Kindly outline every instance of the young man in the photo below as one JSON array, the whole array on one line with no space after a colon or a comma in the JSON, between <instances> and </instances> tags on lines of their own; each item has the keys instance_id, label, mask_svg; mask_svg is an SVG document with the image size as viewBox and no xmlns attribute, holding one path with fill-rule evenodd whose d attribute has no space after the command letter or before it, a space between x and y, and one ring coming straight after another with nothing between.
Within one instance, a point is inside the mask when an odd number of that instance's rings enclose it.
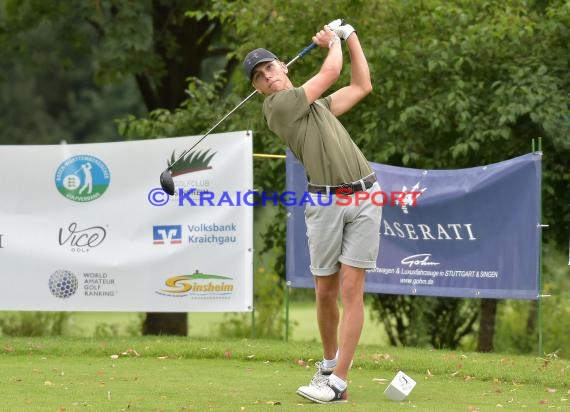
<instances>
[{"instance_id":1,"label":"young man","mask_svg":"<svg viewBox=\"0 0 570 412\"><path fill-rule=\"evenodd\" d=\"M256 49L248 54L244 62L244 70L258 92L265 96L263 111L269 128L283 140L305 167L309 184L307 189L315 199L316 206L308 205L305 211L312 274L315 282L317 318L323 349L323 361L317 363L317 371L309 385L300 387L297 391L299 395L318 403L346 401L348 372L361 334L364 320L364 292L365 270L376 266L378 252L381 208L370 202L360 202L360 206L337 206L334 202L329 206L319 206L315 197L333 195L341 188L343 194L351 195L359 191L373 192L380 190L375 176L366 159L337 118L352 108L372 90L368 64L354 28L338 19L327 25L313 37L313 43L328 51L319 72L300 87L294 87L288 76L288 69L274 54L264 49ZM345 41L349 51L351 64L351 83L322 99L321 97L339 78L343 63L341 39ZM338 302L339 295L344 306L341 320Z\"/></svg>"}]
</instances>

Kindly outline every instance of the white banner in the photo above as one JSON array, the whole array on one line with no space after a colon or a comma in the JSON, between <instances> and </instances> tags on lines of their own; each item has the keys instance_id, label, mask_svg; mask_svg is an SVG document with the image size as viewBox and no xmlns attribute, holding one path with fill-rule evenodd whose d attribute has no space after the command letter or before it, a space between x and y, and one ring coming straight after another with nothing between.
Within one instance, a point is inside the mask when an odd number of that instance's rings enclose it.
<instances>
[{"instance_id":1,"label":"white banner","mask_svg":"<svg viewBox=\"0 0 570 412\"><path fill-rule=\"evenodd\" d=\"M177 192L173 198L160 189L159 176L171 158L176 158L198 140L199 136L140 141L73 145L0 146L0 310L182 312L252 311L253 208L244 203L238 206L229 202L199 202L200 193L244 193L252 189L252 133L243 131L210 135L172 169Z\"/></svg>"}]
</instances>

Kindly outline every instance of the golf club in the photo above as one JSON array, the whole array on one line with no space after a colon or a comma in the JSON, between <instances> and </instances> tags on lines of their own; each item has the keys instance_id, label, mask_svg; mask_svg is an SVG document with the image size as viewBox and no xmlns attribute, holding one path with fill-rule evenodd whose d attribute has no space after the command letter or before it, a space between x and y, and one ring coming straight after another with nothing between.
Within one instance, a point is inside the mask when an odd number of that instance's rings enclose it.
<instances>
[{"instance_id":1,"label":"golf club","mask_svg":"<svg viewBox=\"0 0 570 412\"><path fill-rule=\"evenodd\" d=\"M190 152L203 140L218 126L226 119L248 101L252 97L258 92L254 91L249 95L234 108L217 122L195 143L191 147L185 151L160 174L160 183L163 190L170 195L174 195L175 191L175 187L171 171L172 167L180 160ZM306 47L290 61L286 65L287 67L316 47L316 43L312 43Z\"/></svg>"}]
</instances>

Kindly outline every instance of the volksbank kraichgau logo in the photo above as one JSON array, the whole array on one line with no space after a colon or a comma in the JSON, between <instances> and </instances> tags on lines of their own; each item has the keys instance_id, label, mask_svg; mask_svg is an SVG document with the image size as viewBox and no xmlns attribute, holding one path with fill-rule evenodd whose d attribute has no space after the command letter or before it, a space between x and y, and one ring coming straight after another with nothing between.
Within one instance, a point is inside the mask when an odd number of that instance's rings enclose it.
<instances>
[{"instance_id":1,"label":"volksbank kraichgau logo","mask_svg":"<svg viewBox=\"0 0 570 412\"><path fill-rule=\"evenodd\" d=\"M153 228L153 244L157 245L172 244L182 244L182 225L154 225Z\"/></svg>"},{"instance_id":2,"label":"volksbank kraichgau logo","mask_svg":"<svg viewBox=\"0 0 570 412\"><path fill-rule=\"evenodd\" d=\"M87 155L77 155L66 160L58 167L55 178L56 187L62 195L71 200L78 202L87 202L100 198L109 186L110 180L110 174L106 165L99 159L93 156Z\"/></svg>"},{"instance_id":3,"label":"volksbank kraichgau logo","mask_svg":"<svg viewBox=\"0 0 570 412\"><path fill-rule=\"evenodd\" d=\"M67 270L56 270L50 277L48 283L49 288L51 293L55 296L59 298L68 298L76 293L78 288L78 280L76 276L71 272Z\"/></svg>"}]
</instances>

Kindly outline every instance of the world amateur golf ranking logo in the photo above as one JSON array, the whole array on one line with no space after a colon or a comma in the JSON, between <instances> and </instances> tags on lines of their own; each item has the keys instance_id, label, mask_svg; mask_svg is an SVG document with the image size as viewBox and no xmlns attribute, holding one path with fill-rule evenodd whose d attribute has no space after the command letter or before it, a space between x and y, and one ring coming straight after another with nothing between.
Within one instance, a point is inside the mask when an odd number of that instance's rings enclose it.
<instances>
[{"instance_id":1,"label":"world amateur golf ranking logo","mask_svg":"<svg viewBox=\"0 0 570 412\"><path fill-rule=\"evenodd\" d=\"M56 187L62 195L71 200L78 202L87 202L95 200L102 196L109 186L110 180L110 174L106 165L99 159L93 156L87 155L77 155L66 160L58 167L55 178Z\"/></svg>"},{"instance_id":2,"label":"world amateur golf ranking logo","mask_svg":"<svg viewBox=\"0 0 570 412\"><path fill-rule=\"evenodd\" d=\"M68 298L72 296L77 292L79 284L77 277L71 271L65 270L58 270L51 274L48 283L49 289L53 296L64 299Z\"/></svg>"}]
</instances>

